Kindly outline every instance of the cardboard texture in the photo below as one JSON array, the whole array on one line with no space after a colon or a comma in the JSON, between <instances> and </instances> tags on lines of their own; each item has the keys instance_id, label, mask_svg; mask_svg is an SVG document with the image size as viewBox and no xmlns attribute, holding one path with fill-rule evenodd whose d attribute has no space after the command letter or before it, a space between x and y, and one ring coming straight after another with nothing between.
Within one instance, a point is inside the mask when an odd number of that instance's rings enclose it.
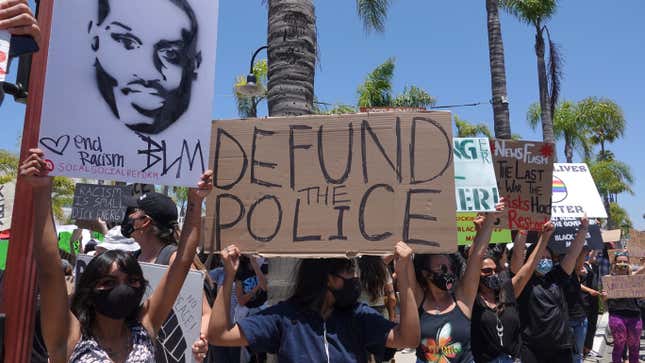
<instances>
[{"instance_id":1,"label":"cardboard texture","mask_svg":"<svg viewBox=\"0 0 645 363\"><path fill-rule=\"evenodd\" d=\"M590 218L607 218L607 214L602 200L598 192L594 181L590 173L587 165L583 163L555 163L553 169L553 176L552 215L555 217L582 217L585 213Z\"/></svg>"},{"instance_id":2,"label":"cardboard texture","mask_svg":"<svg viewBox=\"0 0 645 363\"><path fill-rule=\"evenodd\" d=\"M574 240L581 224L580 220L576 218L552 218L555 228L554 232L549 240L548 244L552 251L558 254L563 254L567 252L571 244ZM585 239L585 245L594 250L602 250L604 247L599 225L590 223Z\"/></svg>"},{"instance_id":3,"label":"cardboard texture","mask_svg":"<svg viewBox=\"0 0 645 363\"><path fill-rule=\"evenodd\" d=\"M15 182L10 182L5 184L0 184L0 231L10 229L11 225L12 217L11 219L12 214L15 196Z\"/></svg>"},{"instance_id":4,"label":"cardboard texture","mask_svg":"<svg viewBox=\"0 0 645 363\"><path fill-rule=\"evenodd\" d=\"M549 143L495 139L490 142L494 158L494 165L500 196L505 198L507 212L501 220L503 225L512 230L517 229L540 231L545 223L551 218L552 168L554 155L554 145Z\"/></svg>"},{"instance_id":5,"label":"cardboard texture","mask_svg":"<svg viewBox=\"0 0 645 363\"><path fill-rule=\"evenodd\" d=\"M455 176L456 207L458 212L495 211L495 206L499 200L499 195L495 173L493 169L493 163L489 140L485 138L453 138L453 149Z\"/></svg>"},{"instance_id":6,"label":"cardboard texture","mask_svg":"<svg viewBox=\"0 0 645 363\"><path fill-rule=\"evenodd\" d=\"M634 230L630 230L630 238L627 244L627 249L629 253L630 257L645 257L645 233Z\"/></svg>"},{"instance_id":7,"label":"cardboard texture","mask_svg":"<svg viewBox=\"0 0 645 363\"><path fill-rule=\"evenodd\" d=\"M382 113L327 116L308 116L259 120L214 121L212 132L211 166L214 172L215 192L210 195L207 203L206 232L218 250L224 245L234 241L246 253L259 253L268 255L318 256L391 253L396 242L406 240L416 252L425 253L453 252L456 248L454 173L452 159L451 116L446 112L426 112L422 113Z\"/></svg>"},{"instance_id":8,"label":"cardboard texture","mask_svg":"<svg viewBox=\"0 0 645 363\"><path fill-rule=\"evenodd\" d=\"M602 238L604 243L613 242L617 242L621 240L622 235L622 231L620 229L617 229L613 230L601 230Z\"/></svg>"},{"instance_id":9,"label":"cardboard texture","mask_svg":"<svg viewBox=\"0 0 645 363\"><path fill-rule=\"evenodd\" d=\"M645 275L639 274L641 275L617 276L608 275L602 277L603 289L607 291L607 297L611 299L622 298L634 298L645 297Z\"/></svg>"},{"instance_id":10,"label":"cardboard texture","mask_svg":"<svg viewBox=\"0 0 645 363\"><path fill-rule=\"evenodd\" d=\"M478 213L457 212L458 245L471 245L474 239L476 232L473 222ZM509 243L513 241L511 237L511 230L500 228L494 228L489 243L493 244L502 243Z\"/></svg>"},{"instance_id":11,"label":"cardboard texture","mask_svg":"<svg viewBox=\"0 0 645 363\"><path fill-rule=\"evenodd\" d=\"M123 222L127 207L123 198L131 194L130 188L123 186L99 185L78 183L75 188L73 205L72 206L71 219L78 220L94 220L99 218L105 221L116 222Z\"/></svg>"}]
</instances>

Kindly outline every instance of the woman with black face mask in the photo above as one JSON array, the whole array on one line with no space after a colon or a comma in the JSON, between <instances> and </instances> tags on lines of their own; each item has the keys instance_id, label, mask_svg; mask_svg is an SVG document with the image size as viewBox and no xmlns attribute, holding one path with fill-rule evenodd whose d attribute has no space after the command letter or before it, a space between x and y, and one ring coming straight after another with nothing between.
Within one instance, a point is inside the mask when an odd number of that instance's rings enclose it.
<instances>
[{"instance_id":1,"label":"woman with black face mask","mask_svg":"<svg viewBox=\"0 0 645 363\"><path fill-rule=\"evenodd\" d=\"M546 222L536 248L524 264L524 256L526 231L519 231L515 240L511 266L521 266L515 273L502 279L498 270L499 262L497 258L498 254L490 248L483 259L479 280L478 293L473 307L471 332L473 356L476 363L512 363L518 361L520 356L521 342L519 308L516 300L523 290L533 273L537 264L538 255L547 245L554 228L552 222Z\"/></svg>"},{"instance_id":2,"label":"woman with black face mask","mask_svg":"<svg viewBox=\"0 0 645 363\"><path fill-rule=\"evenodd\" d=\"M419 321L415 311L415 303L410 282L414 277L411 259L412 250L404 243L399 241L395 249L396 268L401 293L401 317L398 325L382 317L378 312L364 304L356 303L362 289L352 260L338 258L334 259L301 259L296 278L294 292L290 299L273 306L257 314L238 321L236 325L231 324L229 310L232 286L240 261L240 251L233 244L221 251L225 272L225 280L218 292L211 316L208 337L210 343L219 346L244 346L255 352L277 353L279 362L366 362L370 353L382 360L394 354L393 350L417 346L419 339Z\"/></svg>"},{"instance_id":3,"label":"woman with black face mask","mask_svg":"<svg viewBox=\"0 0 645 363\"><path fill-rule=\"evenodd\" d=\"M32 149L29 157L20 165L20 174L31 186L33 191L35 256L39 274L39 287L41 296L42 330L50 361L54 363L71 362L140 362L153 363L155 351L152 342L161 325L170 312L184 282L194 256L199 239L200 227L191 225L185 226L175 259L150 297L142 302L147 285L138 261L129 254L119 251L108 251L94 258L88 265L78 283L70 311L58 249L57 237L51 211L52 178L47 175L46 164L42 150ZM199 183L199 189L192 188L188 194L193 206L187 213L200 215L202 201L212 188L211 173L207 172Z\"/></svg>"},{"instance_id":4,"label":"woman with black face mask","mask_svg":"<svg viewBox=\"0 0 645 363\"><path fill-rule=\"evenodd\" d=\"M420 317L421 337L421 343L417 349L417 362L434 362L469 363L473 361L470 343L471 339L470 326L471 311L477 291L482 258L491 236L494 222L504 209L504 202L502 199L496 207L497 213L489 213L479 216L474 220L477 233L469 252L469 256L465 272L461 278L457 267L459 259L451 255L442 254L428 255L417 254L414 259L414 266L416 275L415 296Z\"/></svg>"}]
</instances>

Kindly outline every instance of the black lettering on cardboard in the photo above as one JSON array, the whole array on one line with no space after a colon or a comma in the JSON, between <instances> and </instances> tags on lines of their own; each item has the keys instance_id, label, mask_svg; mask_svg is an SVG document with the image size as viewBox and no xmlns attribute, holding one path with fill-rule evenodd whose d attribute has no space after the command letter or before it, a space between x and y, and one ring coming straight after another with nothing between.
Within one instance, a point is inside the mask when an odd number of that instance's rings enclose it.
<instances>
[{"instance_id":1,"label":"black lettering on cardboard","mask_svg":"<svg viewBox=\"0 0 645 363\"><path fill-rule=\"evenodd\" d=\"M216 200L216 207L215 211L216 215L215 224L215 238L216 246L217 250L221 250L222 246L221 242L221 232L222 230L231 228L237 224L244 217L245 213L245 208L241 200L237 196L228 193L225 193L217 195ZM222 223L221 218L221 199L226 198L234 200L239 206L240 213L232 222Z\"/></svg>"},{"instance_id":2,"label":"black lettering on cardboard","mask_svg":"<svg viewBox=\"0 0 645 363\"><path fill-rule=\"evenodd\" d=\"M401 166L401 142L400 123L400 119L397 117L395 129L396 139L396 166L389 157L380 141L370 126L368 120L363 120L361 126L361 144L362 162L363 180L366 185L368 182L366 136L369 132L369 134L374 143L378 148L391 168L395 171L396 176L399 183L402 181Z\"/></svg>"},{"instance_id":3,"label":"black lettering on cardboard","mask_svg":"<svg viewBox=\"0 0 645 363\"><path fill-rule=\"evenodd\" d=\"M218 128L216 141L214 161L213 174L214 183L215 187L219 188L223 190L229 190L235 186L244 176L248 165L248 161L247 156L242 146L238 140L230 134L221 128ZM222 135L227 137L234 142L242 153L243 162L242 167L240 173L236 179L232 182L228 184L224 185L219 185L218 180L219 163L220 155L221 139Z\"/></svg>"},{"instance_id":4,"label":"black lettering on cardboard","mask_svg":"<svg viewBox=\"0 0 645 363\"><path fill-rule=\"evenodd\" d=\"M329 236L329 241L336 240L347 240L347 235L346 237L343 233L343 220L344 212L350 209L350 206L338 206L333 208L338 211L337 228L337 234L335 235Z\"/></svg>"},{"instance_id":5,"label":"black lettering on cardboard","mask_svg":"<svg viewBox=\"0 0 645 363\"><path fill-rule=\"evenodd\" d=\"M321 241L321 235L315 235L299 236L298 233L299 215L300 211L300 197L296 201L296 205L295 209L293 225L293 232L292 234L293 242L314 241Z\"/></svg>"},{"instance_id":6,"label":"black lettering on cardboard","mask_svg":"<svg viewBox=\"0 0 645 363\"><path fill-rule=\"evenodd\" d=\"M431 181L442 175L448 168L451 164L452 160L452 142L448 135L440 123L434 120L421 117L414 117L412 121L411 137L409 146L410 160L410 172L411 184L419 184ZM435 175L429 178L420 180L416 180L415 158L416 136L416 129L418 121L421 121L429 123L438 129L443 135L445 140L446 148L445 152L441 154L448 156L446 162L442 169Z\"/></svg>"},{"instance_id":7,"label":"black lettering on cardboard","mask_svg":"<svg viewBox=\"0 0 645 363\"><path fill-rule=\"evenodd\" d=\"M403 241L407 243L421 244L425 245L434 246L440 246L439 242L420 239L410 238L410 220L415 219L431 221L435 221L438 219L434 216L423 214L411 214L410 211L412 196L416 194L436 194L441 192L440 190L432 189L411 189L407 192L403 228Z\"/></svg>"},{"instance_id":8,"label":"black lettering on cardboard","mask_svg":"<svg viewBox=\"0 0 645 363\"><path fill-rule=\"evenodd\" d=\"M295 155L294 151L297 149L304 149L306 150L311 148L312 144L295 144L294 130L311 130L313 127L306 125L290 125L289 140L289 145L290 167L290 188L293 190L295 187Z\"/></svg>"},{"instance_id":9,"label":"black lettering on cardboard","mask_svg":"<svg viewBox=\"0 0 645 363\"><path fill-rule=\"evenodd\" d=\"M274 131L264 130L254 127L253 138L252 142L251 171L250 170L251 178L251 183L256 184L267 187L276 187L280 188L281 185L262 180L255 177L255 166L263 167L273 169L277 166L277 163L274 163L256 160L257 135L266 136L270 136L276 133Z\"/></svg>"},{"instance_id":10,"label":"black lettering on cardboard","mask_svg":"<svg viewBox=\"0 0 645 363\"><path fill-rule=\"evenodd\" d=\"M381 241L388 238L393 234L390 232L386 232L379 234L371 235L366 232L365 225L365 208L369 197L374 190L380 188L384 188L389 192L394 193L393 189L390 185L384 184L376 184L367 189L362 198L359 209L359 228L363 238L369 241Z\"/></svg>"},{"instance_id":11,"label":"black lettering on cardboard","mask_svg":"<svg viewBox=\"0 0 645 363\"><path fill-rule=\"evenodd\" d=\"M351 122L349 125L348 138L347 161L345 170L339 179L335 179L330 176L328 171L325 165L324 157L323 134L323 125L320 126L318 132L318 156L321 169L327 183L336 184L340 184L344 183L347 179L350 173L351 169L353 152L353 126Z\"/></svg>"},{"instance_id":12,"label":"black lettering on cardboard","mask_svg":"<svg viewBox=\"0 0 645 363\"><path fill-rule=\"evenodd\" d=\"M270 242L278 233L280 229L282 221L282 217L283 213L281 205L277 197L270 195L265 195L253 203L249 209L247 216L247 229L249 233L256 241L261 242ZM278 217L275 230L271 235L265 237L259 236L253 232L252 227L252 218L255 208L260 204L267 200L273 200L277 207L278 213Z\"/></svg>"},{"instance_id":13,"label":"black lettering on cardboard","mask_svg":"<svg viewBox=\"0 0 645 363\"><path fill-rule=\"evenodd\" d=\"M335 198L339 197L347 195L349 194L344 192L338 193L337 194L337 190L346 188L346 185L337 185L332 187L332 205L334 205L342 203L348 203L352 201L348 199L337 199Z\"/></svg>"}]
</instances>

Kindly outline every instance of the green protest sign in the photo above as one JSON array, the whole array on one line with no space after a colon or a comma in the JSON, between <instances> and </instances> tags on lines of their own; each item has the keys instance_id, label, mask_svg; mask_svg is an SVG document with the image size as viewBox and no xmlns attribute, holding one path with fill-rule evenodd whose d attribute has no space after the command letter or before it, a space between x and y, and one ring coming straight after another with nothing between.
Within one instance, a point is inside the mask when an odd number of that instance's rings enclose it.
<instances>
[{"instance_id":1,"label":"green protest sign","mask_svg":"<svg viewBox=\"0 0 645 363\"><path fill-rule=\"evenodd\" d=\"M473 222L478 213L466 212L458 212L457 215L458 245L471 245L474 239L476 232ZM511 231L508 229L494 228L491 238L490 243L505 243L512 242Z\"/></svg>"},{"instance_id":2,"label":"green protest sign","mask_svg":"<svg viewBox=\"0 0 645 363\"><path fill-rule=\"evenodd\" d=\"M0 240L0 270L5 270L6 266L6 262L8 250L8 246L9 240Z\"/></svg>"},{"instance_id":3,"label":"green protest sign","mask_svg":"<svg viewBox=\"0 0 645 363\"><path fill-rule=\"evenodd\" d=\"M63 231L58 234L58 245L59 249L64 251L70 254L72 254L72 252L70 246L70 241L72 236L72 232L67 231ZM74 254L79 254L80 252L80 245L81 245L80 241L75 241L73 246L74 250Z\"/></svg>"}]
</instances>

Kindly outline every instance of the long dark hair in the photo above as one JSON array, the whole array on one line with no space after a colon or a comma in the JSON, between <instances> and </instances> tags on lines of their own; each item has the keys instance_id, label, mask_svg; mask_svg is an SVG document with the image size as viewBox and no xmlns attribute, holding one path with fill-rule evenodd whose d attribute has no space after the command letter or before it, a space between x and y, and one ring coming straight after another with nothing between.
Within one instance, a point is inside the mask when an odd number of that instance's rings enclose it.
<instances>
[{"instance_id":1,"label":"long dark hair","mask_svg":"<svg viewBox=\"0 0 645 363\"><path fill-rule=\"evenodd\" d=\"M458 253L453 253L451 254L415 254L413 262L417 281L424 290L428 289L428 282L426 277L424 276L423 271L430 272L431 260L433 256L439 256L443 255L448 257L452 265L457 278L456 279L456 284L458 284L465 270L465 265L463 257Z\"/></svg>"},{"instance_id":2,"label":"long dark hair","mask_svg":"<svg viewBox=\"0 0 645 363\"><path fill-rule=\"evenodd\" d=\"M367 291L372 301L376 300L384 295L384 288L387 281L387 267L381 257L377 256L363 256L358 260L358 265L360 272L360 276L361 286L364 291Z\"/></svg>"},{"instance_id":3,"label":"long dark hair","mask_svg":"<svg viewBox=\"0 0 645 363\"><path fill-rule=\"evenodd\" d=\"M506 280L502 280L501 288L497 291L495 291L495 295L497 302L496 308L499 313L503 312L503 311L506 306L515 305L515 301L514 296L509 296L509 294L514 294L514 290L507 291L505 287L506 287ZM501 272L499 268L501 255L499 249L494 248L494 246L488 248L483 257L482 262L487 259L491 259L495 264L497 269L496 273L500 278L506 279L511 278L505 274L500 274Z\"/></svg>"},{"instance_id":4,"label":"long dark hair","mask_svg":"<svg viewBox=\"0 0 645 363\"><path fill-rule=\"evenodd\" d=\"M311 310L319 312L323 305L328 288L328 279L330 275L354 270L354 263L351 259L338 258L324 259L320 259L305 259L301 260L298 266L292 295L289 300L305 310Z\"/></svg>"},{"instance_id":5,"label":"long dark hair","mask_svg":"<svg viewBox=\"0 0 645 363\"><path fill-rule=\"evenodd\" d=\"M74 294L72 299L71 310L80 323L82 336L91 337L95 321L95 309L94 305L95 289L98 282L109 273L114 262L116 262L119 270L131 277L138 277L141 281L141 289L146 289L149 283L144 279L142 270L136 259L131 254L118 250L110 250L96 256L89 262L79 280ZM140 313L141 305L130 316L126 317L126 322L131 323L137 322Z\"/></svg>"}]
</instances>

